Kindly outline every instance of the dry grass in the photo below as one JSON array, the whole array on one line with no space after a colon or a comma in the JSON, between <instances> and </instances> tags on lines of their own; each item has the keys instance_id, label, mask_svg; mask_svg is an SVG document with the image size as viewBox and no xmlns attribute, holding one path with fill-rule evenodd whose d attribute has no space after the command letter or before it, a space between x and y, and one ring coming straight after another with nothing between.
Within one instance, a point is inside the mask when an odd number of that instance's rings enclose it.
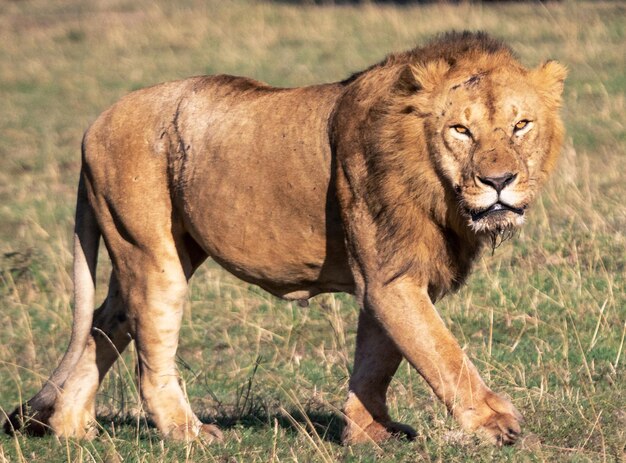
<instances>
[{"instance_id":1,"label":"dry grass","mask_svg":"<svg viewBox=\"0 0 626 463\"><path fill-rule=\"evenodd\" d=\"M0 461L417 461L623 461L626 457L626 401L624 372L626 225L625 187L626 143L624 124L626 9L620 2L507 3L502 5L346 6L314 7L265 2L187 0L175 3L120 0L18 1L0 3L0 98L0 302L0 413L6 413L37 390L64 350L71 324L70 238L81 133L100 111L130 90L168 79L219 72L247 75L279 85L298 85L340 79L382 58L388 51L409 48L432 34L453 28L483 29L504 38L531 66L550 56L570 66L564 114L569 135L559 171L536 206L522 235L481 260L467 288L440 303L441 313L491 385L508 393L527 419L525 439L514 448L492 449L462 434L415 372L403 363L390 391L391 414L416 426L419 434L414 443L399 442L343 448L338 445L339 417L350 369L357 310L350 296L318 296L308 310L277 300L208 264L194 277L184 322L179 366L194 407L205 418L219 420L229 443L214 446L165 444L143 420L133 381L133 351L129 351L109 375L98 400L102 436L92 443L0 436ZM99 286L104 294L106 265Z\"/></svg>"}]
</instances>

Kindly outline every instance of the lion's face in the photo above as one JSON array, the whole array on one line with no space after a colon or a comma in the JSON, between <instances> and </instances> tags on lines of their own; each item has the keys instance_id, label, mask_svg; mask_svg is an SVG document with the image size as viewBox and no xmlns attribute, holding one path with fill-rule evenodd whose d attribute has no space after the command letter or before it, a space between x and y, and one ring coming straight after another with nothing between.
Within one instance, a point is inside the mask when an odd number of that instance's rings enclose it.
<instances>
[{"instance_id":1,"label":"lion's face","mask_svg":"<svg viewBox=\"0 0 626 463\"><path fill-rule=\"evenodd\" d=\"M433 93L434 111L429 121L436 162L441 172L450 182L457 196L459 210L474 231L497 233L515 228L524 222L526 209L554 164L562 136L558 111L564 68L555 63L549 63L537 70L529 71L516 66L504 66L486 71L474 68L469 73L466 69L450 70L444 82Z\"/></svg>"}]
</instances>

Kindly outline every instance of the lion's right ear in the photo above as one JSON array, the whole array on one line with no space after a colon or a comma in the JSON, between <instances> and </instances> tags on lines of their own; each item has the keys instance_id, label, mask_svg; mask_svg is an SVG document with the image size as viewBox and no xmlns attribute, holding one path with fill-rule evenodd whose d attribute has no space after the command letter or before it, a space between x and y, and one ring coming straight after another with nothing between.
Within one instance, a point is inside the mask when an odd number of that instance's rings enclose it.
<instances>
[{"instance_id":1,"label":"lion's right ear","mask_svg":"<svg viewBox=\"0 0 626 463\"><path fill-rule=\"evenodd\" d=\"M400 91L407 94L413 94L419 91L428 92L432 92L444 79L447 72L450 68L449 64L442 60L437 60L426 63L414 64L410 64L405 66L400 75L397 86Z\"/></svg>"},{"instance_id":2,"label":"lion's right ear","mask_svg":"<svg viewBox=\"0 0 626 463\"><path fill-rule=\"evenodd\" d=\"M560 105L564 84L568 71L566 67L556 61L550 60L539 67L531 71L532 78L542 94L547 101L558 106Z\"/></svg>"}]
</instances>

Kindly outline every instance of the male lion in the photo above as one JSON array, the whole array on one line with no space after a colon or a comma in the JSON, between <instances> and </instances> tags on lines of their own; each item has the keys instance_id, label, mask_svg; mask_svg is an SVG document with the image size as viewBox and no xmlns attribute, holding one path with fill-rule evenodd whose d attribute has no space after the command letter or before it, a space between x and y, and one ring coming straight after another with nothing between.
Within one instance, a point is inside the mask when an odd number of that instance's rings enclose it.
<instances>
[{"instance_id":1,"label":"male lion","mask_svg":"<svg viewBox=\"0 0 626 463\"><path fill-rule=\"evenodd\" d=\"M200 434L220 439L218 427L201 423L192 410L180 386L175 361L186 287L195 270L209 256L235 275L287 300L305 300L321 292L354 292L360 307L354 367L345 412L344 442L378 441L397 433L415 436L412 428L391 421L386 404L387 388L403 356L417 369L465 430L479 432L495 443L513 443L520 432L520 415L511 402L491 391L444 324L432 303L462 285L482 247L524 223L525 211L555 165L564 132L558 113L566 69L552 60L531 71L519 64L508 47L482 33L447 33L421 48L394 55L343 82L291 89L274 88L247 78L227 76L197 77L133 92L103 113L86 132L78 193L74 248L75 316L68 352L40 392L13 413L4 428L10 432L23 427L37 435L49 428L59 436L88 437L94 433L96 391L102 378L132 338L137 344L141 396L147 413L165 437L188 440ZM94 315L94 280L100 235L114 264L107 298Z\"/></svg>"}]
</instances>

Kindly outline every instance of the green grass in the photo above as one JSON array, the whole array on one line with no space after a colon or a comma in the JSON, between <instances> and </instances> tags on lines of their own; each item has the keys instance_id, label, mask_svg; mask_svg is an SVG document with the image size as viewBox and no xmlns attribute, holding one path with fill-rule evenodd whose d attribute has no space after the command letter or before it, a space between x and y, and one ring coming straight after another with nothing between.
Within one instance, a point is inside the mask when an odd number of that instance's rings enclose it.
<instances>
[{"instance_id":1,"label":"green grass","mask_svg":"<svg viewBox=\"0 0 626 463\"><path fill-rule=\"evenodd\" d=\"M206 420L217 421L225 431L226 443L184 445L163 441L142 415L133 380L134 354L132 347L111 371L97 398L101 437L91 442L57 441L53 438L0 437L0 461L214 461L219 462L338 461L353 462L382 461L626 461L626 391L624 337L626 326L626 205L625 77L626 7L620 2L574 2L390 6L295 6L278 2L212 1L26 0L0 3L0 102L0 374L0 414L9 413L14 406L37 391L65 349L71 327L71 235L82 131L104 109L128 91L165 80L218 72L251 76L278 85L293 86L340 79L381 59L387 52L409 48L433 34L453 28L484 29L508 41L529 66L554 57L569 66L564 113L568 134L558 173L535 206L521 235L480 260L466 288L438 304L443 317L491 386L507 393L526 418L524 439L512 448L496 449L462 433L416 372L403 363L391 386L389 401L393 417L416 426L418 439L348 447L339 446L340 409L345 398L354 348L357 307L347 295L318 296L307 309L281 301L232 277L210 262L192 279L179 352L179 368L194 409ZM102 264L98 293L104 296L107 264Z\"/></svg>"}]
</instances>

